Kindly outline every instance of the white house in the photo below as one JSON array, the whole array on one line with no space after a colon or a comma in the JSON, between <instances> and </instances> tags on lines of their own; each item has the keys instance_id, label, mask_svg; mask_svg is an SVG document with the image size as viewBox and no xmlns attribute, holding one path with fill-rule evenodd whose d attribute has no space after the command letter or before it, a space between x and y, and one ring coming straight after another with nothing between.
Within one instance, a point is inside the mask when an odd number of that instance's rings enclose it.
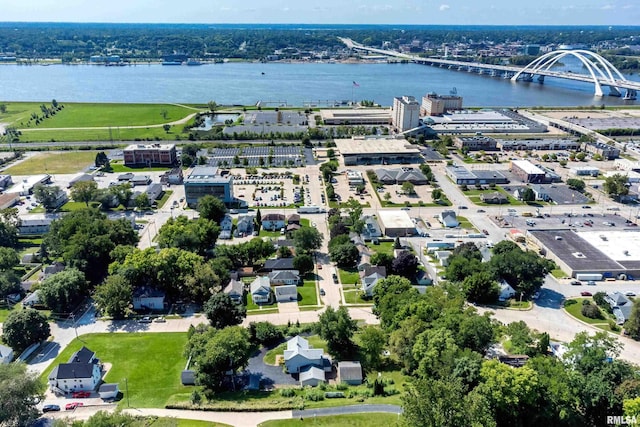
<instances>
[{"instance_id":1,"label":"white house","mask_svg":"<svg viewBox=\"0 0 640 427\"><path fill-rule=\"evenodd\" d=\"M362 287L363 292L369 297L373 295L373 291L377 283L381 280L386 278L386 268L383 266L372 266L365 269L361 275Z\"/></svg>"},{"instance_id":2,"label":"white house","mask_svg":"<svg viewBox=\"0 0 640 427\"><path fill-rule=\"evenodd\" d=\"M284 352L285 367L290 374L299 373L307 367L312 366L318 367L326 370L326 360L323 356L323 349L313 349L307 340L299 336L296 336L287 341L287 348ZM328 369L331 369L330 363Z\"/></svg>"},{"instance_id":3,"label":"white house","mask_svg":"<svg viewBox=\"0 0 640 427\"><path fill-rule=\"evenodd\" d=\"M256 277L256 279L250 284L250 289L253 302L257 304L267 304L271 302L271 294L270 281L267 276Z\"/></svg>"},{"instance_id":4,"label":"white house","mask_svg":"<svg viewBox=\"0 0 640 427\"><path fill-rule=\"evenodd\" d=\"M298 270L277 270L269 273L268 275L271 284L276 285L298 285L300 282L300 276Z\"/></svg>"},{"instance_id":5,"label":"white house","mask_svg":"<svg viewBox=\"0 0 640 427\"><path fill-rule=\"evenodd\" d=\"M262 219L262 226L264 230L270 230L274 231L285 227L286 223L285 219L285 215L277 213L270 213L263 216Z\"/></svg>"},{"instance_id":6,"label":"white house","mask_svg":"<svg viewBox=\"0 0 640 427\"><path fill-rule=\"evenodd\" d=\"M13 359L14 353L12 348L5 345L0 344L0 364L6 364L10 363Z\"/></svg>"},{"instance_id":7,"label":"white house","mask_svg":"<svg viewBox=\"0 0 640 427\"><path fill-rule=\"evenodd\" d=\"M298 298L297 293L297 285L281 285L283 286L278 286L274 288L275 298L278 303L284 302L288 302L297 301Z\"/></svg>"},{"instance_id":8,"label":"white house","mask_svg":"<svg viewBox=\"0 0 640 427\"><path fill-rule=\"evenodd\" d=\"M437 259L438 259L441 266L446 267L449 265L449 259L453 252L449 251L435 251L435 255Z\"/></svg>"},{"instance_id":9,"label":"white house","mask_svg":"<svg viewBox=\"0 0 640 427\"><path fill-rule=\"evenodd\" d=\"M322 369L314 366L310 366L301 371L299 377L301 387L308 386L314 387L321 383L326 382L325 371Z\"/></svg>"},{"instance_id":10,"label":"white house","mask_svg":"<svg viewBox=\"0 0 640 427\"><path fill-rule=\"evenodd\" d=\"M238 280L232 279L230 281L224 289L223 292L229 296L233 302L238 303L242 303L243 298L244 294L244 283Z\"/></svg>"},{"instance_id":11,"label":"white house","mask_svg":"<svg viewBox=\"0 0 640 427\"><path fill-rule=\"evenodd\" d=\"M73 354L67 363L60 364L53 369L48 377L48 383L50 387L54 392L63 393L68 393L76 391L94 391L101 380L102 372L102 367L94 352L85 347L83 347Z\"/></svg>"},{"instance_id":12,"label":"white house","mask_svg":"<svg viewBox=\"0 0 640 427\"><path fill-rule=\"evenodd\" d=\"M509 284L505 281L501 281L499 284L500 289L499 300L500 301L505 301L510 298L514 297L516 293L515 289Z\"/></svg>"},{"instance_id":13,"label":"white house","mask_svg":"<svg viewBox=\"0 0 640 427\"><path fill-rule=\"evenodd\" d=\"M135 310L145 309L160 310L164 308L165 293L159 290L149 287L143 286L141 287L137 287L133 292L133 305Z\"/></svg>"},{"instance_id":14,"label":"white house","mask_svg":"<svg viewBox=\"0 0 640 427\"><path fill-rule=\"evenodd\" d=\"M445 227L452 228L457 227L459 224L455 211L451 210L447 210L443 211L439 214L438 219Z\"/></svg>"}]
</instances>

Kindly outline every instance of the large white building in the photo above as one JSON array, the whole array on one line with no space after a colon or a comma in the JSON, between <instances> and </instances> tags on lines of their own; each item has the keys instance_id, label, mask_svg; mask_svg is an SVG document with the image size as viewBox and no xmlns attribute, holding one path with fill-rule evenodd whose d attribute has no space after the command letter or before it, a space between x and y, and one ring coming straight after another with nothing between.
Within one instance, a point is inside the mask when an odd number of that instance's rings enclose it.
<instances>
[{"instance_id":1,"label":"large white building","mask_svg":"<svg viewBox=\"0 0 640 427\"><path fill-rule=\"evenodd\" d=\"M392 124L398 132L404 132L415 128L419 126L419 120L420 106L413 96L404 96L400 97L395 97L393 102L392 115Z\"/></svg>"}]
</instances>

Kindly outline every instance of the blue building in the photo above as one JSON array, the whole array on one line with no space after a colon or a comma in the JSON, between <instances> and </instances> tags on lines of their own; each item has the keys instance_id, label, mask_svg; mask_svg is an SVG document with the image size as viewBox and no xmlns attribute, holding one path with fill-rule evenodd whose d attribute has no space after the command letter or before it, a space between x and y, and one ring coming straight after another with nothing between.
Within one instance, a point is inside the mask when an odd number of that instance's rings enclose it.
<instances>
[{"instance_id":1,"label":"blue building","mask_svg":"<svg viewBox=\"0 0 640 427\"><path fill-rule=\"evenodd\" d=\"M224 176L218 172L218 168L209 166L196 166L191 171L184 181L185 195L186 201L189 207L193 208L197 207L198 200L205 195L211 195L221 199L224 203L229 205L235 203L236 201L233 195L233 178L229 175Z\"/></svg>"}]
</instances>

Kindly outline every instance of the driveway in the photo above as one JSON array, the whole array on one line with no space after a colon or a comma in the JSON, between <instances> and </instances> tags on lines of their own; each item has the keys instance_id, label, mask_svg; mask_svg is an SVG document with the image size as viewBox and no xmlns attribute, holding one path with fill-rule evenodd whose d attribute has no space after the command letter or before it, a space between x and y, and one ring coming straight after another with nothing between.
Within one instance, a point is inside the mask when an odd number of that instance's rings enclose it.
<instances>
[{"instance_id":1,"label":"driveway","mask_svg":"<svg viewBox=\"0 0 640 427\"><path fill-rule=\"evenodd\" d=\"M261 386L267 389L271 388L276 385L298 385L298 382L290 375L284 373L281 366L272 366L264 363L263 358L269 349L263 348L261 351L254 355L249 359L249 363L246 370L249 374L256 375L261 375Z\"/></svg>"}]
</instances>

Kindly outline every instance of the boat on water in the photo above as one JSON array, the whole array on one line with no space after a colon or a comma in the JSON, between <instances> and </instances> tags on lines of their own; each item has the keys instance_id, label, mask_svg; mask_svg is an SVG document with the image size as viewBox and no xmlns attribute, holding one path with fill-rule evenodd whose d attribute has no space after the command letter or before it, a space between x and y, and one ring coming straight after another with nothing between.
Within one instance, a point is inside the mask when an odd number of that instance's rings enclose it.
<instances>
[{"instance_id":1,"label":"boat on water","mask_svg":"<svg viewBox=\"0 0 640 427\"><path fill-rule=\"evenodd\" d=\"M182 62L180 61L163 61L162 64L164 66L182 65Z\"/></svg>"},{"instance_id":2,"label":"boat on water","mask_svg":"<svg viewBox=\"0 0 640 427\"><path fill-rule=\"evenodd\" d=\"M186 63L187 66L198 66L203 65L203 63L197 60L191 59L189 59Z\"/></svg>"}]
</instances>

